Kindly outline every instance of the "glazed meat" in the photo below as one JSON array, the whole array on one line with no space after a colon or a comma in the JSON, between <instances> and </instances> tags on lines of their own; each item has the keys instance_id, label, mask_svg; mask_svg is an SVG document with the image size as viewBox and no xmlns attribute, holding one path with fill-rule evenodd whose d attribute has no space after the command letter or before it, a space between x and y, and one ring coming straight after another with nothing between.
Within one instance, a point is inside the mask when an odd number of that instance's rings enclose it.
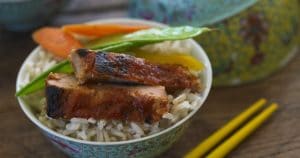
<instances>
[{"instance_id":1,"label":"glazed meat","mask_svg":"<svg viewBox=\"0 0 300 158\"><path fill-rule=\"evenodd\" d=\"M107 119L126 120L142 122L144 121L149 122L154 122L159 121L164 113L168 111L168 101L166 92L164 86L130 86L114 84L116 85L106 84L105 85L99 84L92 84L78 85L76 79L73 75L61 74L53 74L53 73L48 76L46 83L47 116L54 118L64 118L69 119L73 117L103 119Z\"/></svg>"},{"instance_id":2,"label":"glazed meat","mask_svg":"<svg viewBox=\"0 0 300 158\"><path fill-rule=\"evenodd\" d=\"M187 68L179 65L161 64L155 64L145 60L141 58L137 58L133 56L122 54L99 52L94 52L90 50L83 49L79 49L71 53L71 61L75 71L75 75L81 84L90 81L94 81L99 82L99 81L136 83L140 84L149 85L160 85L165 86L168 92L173 92L177 90L182 90L186 88L192 89L192 91L199 91L200 87L200 83L198 78L192 74L190 72Z\"/></svg>"}]
</instances>

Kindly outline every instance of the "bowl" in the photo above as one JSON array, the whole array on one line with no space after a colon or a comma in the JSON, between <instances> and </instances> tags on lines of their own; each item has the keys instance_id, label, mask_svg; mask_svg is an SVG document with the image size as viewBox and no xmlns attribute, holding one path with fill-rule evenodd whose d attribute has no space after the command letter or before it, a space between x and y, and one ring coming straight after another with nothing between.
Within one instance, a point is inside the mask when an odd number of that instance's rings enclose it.
<instances>
[{"instance_id":1,"label":"bowl","mask_svg":"<svg viewBox=\"0 0 300 158\"><path fill-rule=\"evenodd\" d=\"M30 108L22 98L18 98L19 103L21 108L25 114L42 132L55 146L71 157L78 158L88 158L93 157L97 158L104 157L116 158L120 157L124 158L131 157L153 157L167 150L183 133L186 128L187 128L192 116L199 110L209 93L212 82L212 72L210 62L204 50L194 40L188 40L192 46L192 55L199 60L201 60L205 66L205 70L203 72L203 78L204 90L202 93L203 100L198 105L196 109L191 112L185 117L170 127L158 133L137 139L117 142L94 142L75 139L55 132L44 125L34 116L33 109ZM133 24L147 25L157 27L165 27L165 25L158 23L149 21L121 18L123 19L97 20L92 23L110 23ZM18 90L25 75L25 64L34 61L34 57L38 54L40 47L36 47L28 56L21 67L17 77L16 86Z\"/></svg>"},{"instance_id":2,"label":"bowl","mask_svg":"<svg viewBox=\"0 0 300 158\"><path fill-rule=\"evenodd\" d=\"M213 86L231 86L256 81L267 77L287 64L293 57L299 49L300 39L300 4L299 0L278 0L274 1L268 0L249 0L245 1L239 0L213 0L209 1L205 0L190 0L186 1L180 0L173 0L171 4L169 0L145 1L131 0L129 13L132 17L148 19L166 23L172 25L182 25L205 26L216 28L221 31L212 32L204 36L195 39L206 51L212 63L214 79Z\"/></svg>"},{"instance_id":3,"label":"bowl","mask_svg":"<svg viewBox=\"0 0 300 158\"><path fill-rule=\"evenodd\" d=\"M2 25L7 29L13 31L28 31L38 27L46 23L47 22L56 15L56 13L70 0L1 0L0 3L0 25Z\"/></svg>"}]
</instances>

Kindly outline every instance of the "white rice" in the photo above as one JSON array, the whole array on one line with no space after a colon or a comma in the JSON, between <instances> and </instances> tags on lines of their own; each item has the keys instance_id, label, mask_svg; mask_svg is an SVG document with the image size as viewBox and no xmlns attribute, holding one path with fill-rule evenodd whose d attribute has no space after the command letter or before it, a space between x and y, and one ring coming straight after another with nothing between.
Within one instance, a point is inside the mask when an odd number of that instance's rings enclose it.
<instances>
[{"instance_id":1,"label":"white rice","mask_svg":"<svg viewBox=\"0 0 300 158\"><path fill-rule=\"evenodd\" d=\"M154 44L150 44L142 47L140 48L139 49L143 51L147 51L147 53L159 53L168 54L172 53L181 54L189 54L187 53L191 52L192 48L191 42L190 42L187 40L180 40L176 41L167 41L159 43Z\"/></svg>"},{"instance_id":2,"label":"white rice","mask_svg":"<svg viewBox=\"0 0 300 158\"><path fill-rule=\"evenodd\" d=\"M36 115L37 117L44 125L57 132L67 136L83 140L96 141L102 142L121 141L140 138L159 132L171 126L186 116L199 105L198 105L202 100L201 94L190 93L190 90L186 89L174 95L168 95L170 111L164 114L160 121L152 124L127 121L111 120L96 120L92 118L87 119L79 118L73 118L69 120L59 119L53 119L46 116L45 107L45 100L43 93L34 95L34 100L31 95L27 99L29 103L34 109L38 109ZM50 54L43 51L40 51L36 57L35 62L30 62L25 65L27 74L23 83L24 85L38 75L52 66L57 62ZM170 49L183 48L181 44L177 42L173 43L168 42L164 42ZM153 51L160 50L158 51L169 52L162 49L162 44L157 44L152 47L148 47L148 49L152 48ZM196 75L200 75L199 71ZM145 47L141 48L145 50ZM182 49L180 52L184 52Z\"/></svg>"}]
</instances>

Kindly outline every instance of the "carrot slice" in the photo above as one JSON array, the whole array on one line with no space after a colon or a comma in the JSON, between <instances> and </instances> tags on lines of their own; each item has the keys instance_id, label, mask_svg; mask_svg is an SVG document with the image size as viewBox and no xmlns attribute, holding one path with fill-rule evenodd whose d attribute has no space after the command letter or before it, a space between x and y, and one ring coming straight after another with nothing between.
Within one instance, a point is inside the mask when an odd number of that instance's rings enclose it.
<instances>
[{"instance_id":1,"label":"carrot slice","mask_svg":"<svg viewBox=\"0 0 300 158\"><path fill-rule=\"evenodd\" d=\"M32 36L35 42L36 42L42 46L45 49L56 56L62 58L67 58L70 53L71 50L83 47L81 43L72 36L70 34L63 32L60 28L44 27L34 32Z\"/></svg>"},{"instance_id":2,"label":"carrot slice","mask_svg":"<svg viewBox=\"0 0 300 158\"><path fill-rule=\"evenodd\" d=\"M66 25L61 28L65 31L65 32L78 34L81 35L88 36L101 37L110 35L115 34L125 33L129 33L144 29L146 29L150 28L149 26L139 25L138 26L134 25L130 25L114 24L95 24L91 25L85 24L72 24L70 25Z\"/></svg>"}]
</instances>

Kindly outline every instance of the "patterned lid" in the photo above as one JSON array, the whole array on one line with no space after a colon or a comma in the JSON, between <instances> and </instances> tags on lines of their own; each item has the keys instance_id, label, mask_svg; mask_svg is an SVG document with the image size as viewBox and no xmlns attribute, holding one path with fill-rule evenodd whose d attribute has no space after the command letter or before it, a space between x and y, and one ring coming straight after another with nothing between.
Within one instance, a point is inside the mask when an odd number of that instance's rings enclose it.
<instances>
[{"instance_id":1,"label":"patterned lid","mask_svg":"<svg viewBox=\"0 0 300 158\"><path fill-rule=\"evenodd\" d=\"M200 26L212 24L227 18L238 13L254 4L258 0L131 0L129 6L129 13L131 17L141 18L151 20L153 20L174 25L180 25L187 24L195 26Z\"/></svg>"}]
</instances>

